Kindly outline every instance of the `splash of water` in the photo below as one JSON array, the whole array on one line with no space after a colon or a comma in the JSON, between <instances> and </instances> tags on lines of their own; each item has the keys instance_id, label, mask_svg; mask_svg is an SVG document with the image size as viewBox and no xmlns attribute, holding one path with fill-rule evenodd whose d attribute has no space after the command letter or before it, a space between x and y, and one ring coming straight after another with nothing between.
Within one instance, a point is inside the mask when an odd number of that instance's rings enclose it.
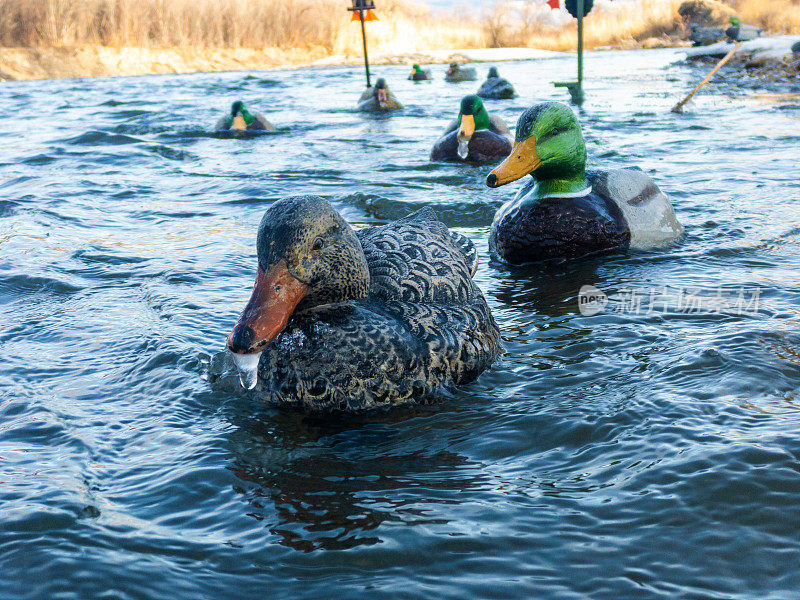
<instances>
[{"instance_id":1,"label":"splash of water","mask_svg":"<svg viewBox=\"0 0 800 600\"><path fill-rule=\"evenodd\" d=\"M458 144L458 148L457 152L459 157L463 160L467 159L468 153L468 148L469 140L459 140Z\"/></svg>"},{"instance_id":2,"label":"splash of water","mask_svg":"<svg viewBox=\"0 0 800 600\"><path fill-rule=\"evenodd\" d=\"M231 353L234 362L238 370L240 383L246 390L252 390L255 386L257 382L257 369L261 353L243 354Z\"/></svg>"}]
</instances>

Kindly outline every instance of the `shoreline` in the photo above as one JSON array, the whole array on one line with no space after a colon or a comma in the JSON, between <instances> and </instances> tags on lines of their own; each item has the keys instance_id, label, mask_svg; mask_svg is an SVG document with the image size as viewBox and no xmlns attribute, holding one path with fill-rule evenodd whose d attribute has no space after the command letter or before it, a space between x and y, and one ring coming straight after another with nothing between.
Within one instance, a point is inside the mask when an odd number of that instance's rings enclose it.
<instances>
[{"instance_id":1,"label":"shoreline","mask_svg":"<svg viewBox=\"0 0 800 600\"><path fill-rule=\"evenodd\" d=\"M307 50L285 50L277 48L249 49L156 48L86 46L82 47L9 48L0 46L0 82L96 77L120 77L165 74L207 73L275 69L320 68L363 65L363 57L354 55L330 55L322 48ZM540 60L573 54L575 52L555 51L532 48L509 47L505 48L468 48L418 51L405 53L391 52L377 52L370 56L370 65L423 64L446 64L452 61L468 63ZM800 77L800 57L792 55L791 46L800 41L800 35L777 35L762 37L745 43L737 52L731 65L772 78ZM604 51L661 48L683 49L687 61L716 60L723 56L732 48L732 44L724 42L702 47L686 47L678 41L663 43L596 47L592 51Z\"/></svg>"},{"instance_id":2,"label":"shoreline","mask_svg":"<svg viewBox=\"0 0 800 600\"><path fill-rule=\"evenodd\" d=\"M176 74L318 67L355 66L363 64L363 56L330 55L322 48L307 50L283 50L278 48L252 49L152 48L95 46L63 47L0 47L0 81L16 81L95 77L139 76L161 74ZM471 62L495 62L544 59L567 55L572 53L531 48L495 48L428 50L405 53L376 53L370 56L370 65L410 64L446 64L452 61ZM617 49L632 49L626 46Z\"/></svg>"},{"instance_id":3,"label":"shoreline","mask_svg":"<svg viewBox=\"0 0 800 600\"><path fill-rule=\"evenodd\" d=\"M800 42L800 35L777 35L761 37L745 42L736 51L726 67L726 71L740 69L756 77L763 82L772 82L787 81L800 77L800 53L794 53L791 48ZM719 42L713 45L686 48L686 60L690 62L697 61L716 62L734 48L734 44L727 42Z\"/></svg>"}]
</instances>

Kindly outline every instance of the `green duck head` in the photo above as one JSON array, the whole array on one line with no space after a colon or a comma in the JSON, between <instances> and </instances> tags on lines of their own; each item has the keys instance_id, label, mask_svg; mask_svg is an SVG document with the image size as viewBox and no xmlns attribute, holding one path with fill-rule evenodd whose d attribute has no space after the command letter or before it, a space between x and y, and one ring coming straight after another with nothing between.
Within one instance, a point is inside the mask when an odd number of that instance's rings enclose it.
<instances>
[{"instance_id":1,"label":"green duck head","mask_svg":"<svg viewBox=\"0 0 800 600\"><path fill-rule=\"evenodd\" d=\"M354 231L334 207L319 196L293 196L276 201L266 211L259 227L256 246L258 261L257 275L250 299L228 339L228 347L232 352L243 355L258 353L285 328L294 313L322 305L367 297L369 285L369 271L363 249Z\"/></svg>"},{"instance_id":2,"label":"green duck head","mask_svg":"<svg viewBox=\"0 0 800 600\"><path fill-rule=\"evenodd\" d=\"M530 173L538 184L538 195L543 196L553 196L576 193L588 187L585 175L586 151L580 125L573 111L566 104L555 102L545 102L534 106L523 113L517 122L515 143L510 155L488 175L486 185L493 188L515 181Z\"/></svg>"},{"instance_id":3,"label":"green duck head","mask_svg":"<svg viewBox=\"0 0 800 600\"><path fill-rule=\"evenodd\" d=\"M468 95L463 98L461 102L458 118L459 122L458 141L470 140L475 131L489 129L491 123L489 115L484 106L481 98L476 95Z\"/></svg>"},{"instance_id":4,"label":"green duck head","mask_svg":"<svg viewBox=\"0 0 800 600\"><path fill-rule=\"evenodd\" d=\"M740 26L741 22L738 16L731 16L729 20L731 26L736 27Z\"/></svg>"},{"instance_id":5,"label":"green duck head","mask_svg":"<svg viewBox=\"0 0 800 600\"><path fill-rule=\"evenodd\" d=\"M419 64L413 64L412 67L412 75L414 75L422 72L422 70Z\"/></svg>"},{"instance_id":6,"label":"green duck head","mask_svg":"<svg viewBox=\"0 0 800 600\"><path fill-rule=\"evenodd\" d=\"M489 70L487 77L487 79L492 78L499 78L499 73L497 68L493 66Z\"/></svg>"},{"instance_id":7,"label":"green duck head","mask_svg":"<svg viewBox=\"0 0 800 600\"><path fill-rule=\"evenodd\" d=\"M248 110L242 101L238 100L231 105L231 115L229 118L230 124L230 128L240 130L245 130L248 126L254 122L255 118Z\"/></svg>"}]
</instances>

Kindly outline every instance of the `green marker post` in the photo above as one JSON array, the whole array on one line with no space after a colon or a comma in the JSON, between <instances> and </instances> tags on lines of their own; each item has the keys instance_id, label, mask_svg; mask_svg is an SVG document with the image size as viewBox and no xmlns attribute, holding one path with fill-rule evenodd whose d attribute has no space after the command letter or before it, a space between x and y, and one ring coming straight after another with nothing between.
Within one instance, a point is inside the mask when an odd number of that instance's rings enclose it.
<instances>
[{"instance_id":1,"label":"green marker post","mask_svg":"<svg viewBox=\"0 0 800 600\"><path fill-rule=\"evenodd\" d=\"M578 25L577 58L577 82L556 82L554 87L566 87L570 94L572 103L578 105L582 105L585 98L583 90L583 23L585 0L576 0L576 17Z\"/></svg>"},{"instance_id":2,"label":"green marker post","mask_svg":"<svg viewBox=\"0 0 800 600\"><path fill-rule=\"evenodd\" d=\"M577 41L578 64L578 74L577 91L570 90L573 102L578 105L582 104L584 100L583 85L583 29L584 7L584 0L577 0L578 42Z\"/></svg>"}]
</instances>

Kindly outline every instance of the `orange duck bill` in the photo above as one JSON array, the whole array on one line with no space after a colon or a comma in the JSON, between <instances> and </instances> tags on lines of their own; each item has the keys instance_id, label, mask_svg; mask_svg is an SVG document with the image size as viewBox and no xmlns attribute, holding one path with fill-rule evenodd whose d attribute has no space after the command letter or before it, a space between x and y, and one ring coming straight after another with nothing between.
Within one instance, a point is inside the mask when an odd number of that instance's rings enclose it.
<instances>
[{"instance_id":1,"label":"orange duck bill","mask_svg":"<svg viewBox=\"0 0 800 600\"><path fill-rule=\"evenodd\" d=\"M237 354L250 354L262 351L285 327L298 304L309 292L308 287L290 274L285 261L281 260L264 272L259 266L251 298L238 320L227 341L228 350Z\"/></svg>"}]
</instances>

